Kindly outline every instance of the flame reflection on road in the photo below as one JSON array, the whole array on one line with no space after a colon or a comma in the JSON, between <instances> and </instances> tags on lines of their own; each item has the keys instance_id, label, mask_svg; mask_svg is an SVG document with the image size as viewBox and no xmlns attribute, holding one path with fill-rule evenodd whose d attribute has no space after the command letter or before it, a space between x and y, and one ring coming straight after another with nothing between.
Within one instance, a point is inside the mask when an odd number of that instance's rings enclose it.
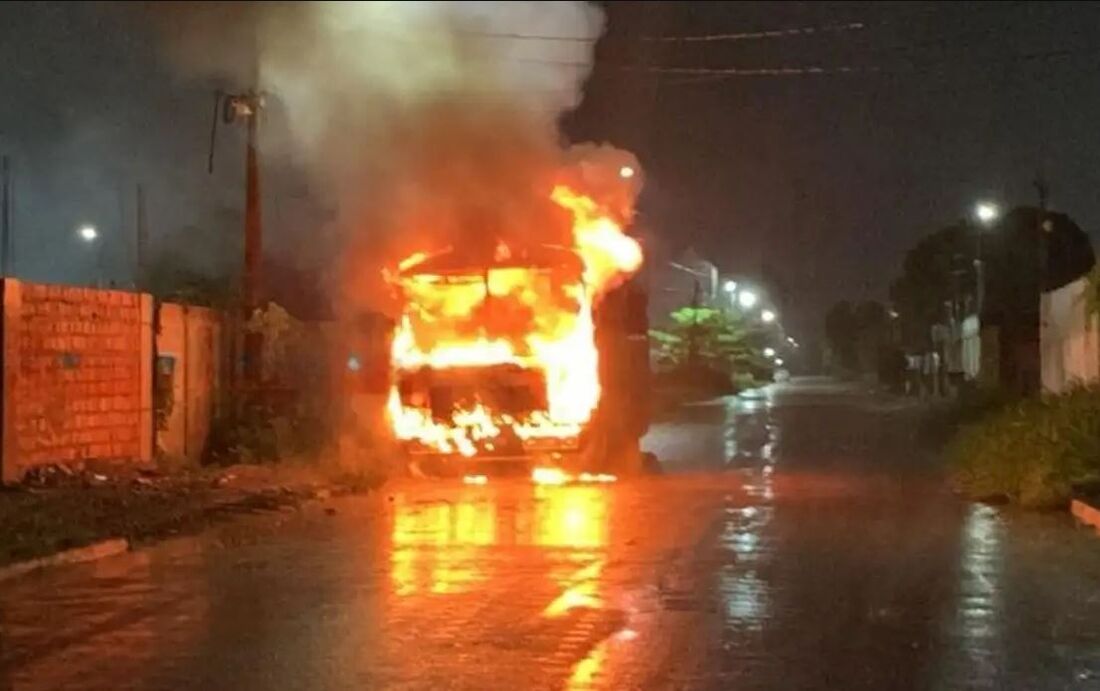
<instances>
[{"instance_id":1,"label":"flame reflection on road","mask_svg":"<svg viewBox=\"0 0 1100 691\"><path fill-rule=\"evenodd\" d=\"M562 637L580 647L565 684L566 689L590 689L607 662L607 635L592 628L592 617L607 609L601 589L608 559L611 486L604 484L582 485L538 485L496 482L485 485L445 488L425 502L410 499L424 494L394 495L390 575L392 592L400 598L469 595L476 598L479 591L491 591L491 584L509 575L498 570L509 564L508 550L520 549L523 568L542 569L546 595L536 587L537 597L527 598L524 593L513 593L514 604L519 612L527 601L541 609L528 610L527 616L537 616L561 630ZM410 600L419 611L428 604Z\"/></svg>"},{"instance_id":2,"label":"flame reflection on road","mask_svg":"<svg viewBox=\"0 0 1100 691\"><path fill-rule=\"evenodd\" d=\"M576 550L584 562L608 545L608 489L600 486L555 486L539 487L507 485L502 487L465 487L428 501L411 501L403 494L394 495L392 523L391 579L394 593L402 596L416 594L449 594L467 592L489 577L485 569L493 562L491 552L494 547L519 545L551 549ZM565 554L566 573L557 574L553 568L551 576L567 593L577 585L576 561Z\"/></svg>"},{"instance_id":3,"label":"flame reflection on road","mask_svg":"<svg viewBox=\"0 0 1100 691\"><path fill-rule=\"evenodd\" d=\"M485 578L477 548L495 544L497 527L496 504L466 496L463 501L418 503L395 502L392 536L393 543L391 576L396 594L405 595L424 591L441 594L465 591Z\"/></svg>"},{"instance_id":4,"label":"flame reflection on road","mask_svg":"<svg viewBox=\"0 0 1100 691\"><path fill-rule=\"evenodd\" d=\"M607 493L603 488L586 486L567 486L558 488L542 487L536 488L535 519L533 542L539 546L554 547L585 548L591 549L605 547L608 541L608 518Z\"/></svg>"}]
</instances>

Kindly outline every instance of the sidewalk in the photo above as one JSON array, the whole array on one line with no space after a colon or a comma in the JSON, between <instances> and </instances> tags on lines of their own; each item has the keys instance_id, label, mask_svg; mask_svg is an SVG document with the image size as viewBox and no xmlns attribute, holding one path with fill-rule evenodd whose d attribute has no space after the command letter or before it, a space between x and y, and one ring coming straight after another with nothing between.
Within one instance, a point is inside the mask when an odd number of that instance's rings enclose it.
<instances>
[{"instance_id":1,"label":"sidewalk","mask_svg":"<svg viewBox=\"0 0 1100 691\"><path fill-rule=\"evenodd\" d=\"M0 568L109 540L124 540L131 546L170 536L197 532L212 524L237 514L294 509L306 501L368 490L380 484L380 479L364 475L351 475L312 464L285 463L281 464L220 467L165 473L121 469L112 474L57 465L38 469L20 485L0 489Z\"/></svg>"}]
</instances>

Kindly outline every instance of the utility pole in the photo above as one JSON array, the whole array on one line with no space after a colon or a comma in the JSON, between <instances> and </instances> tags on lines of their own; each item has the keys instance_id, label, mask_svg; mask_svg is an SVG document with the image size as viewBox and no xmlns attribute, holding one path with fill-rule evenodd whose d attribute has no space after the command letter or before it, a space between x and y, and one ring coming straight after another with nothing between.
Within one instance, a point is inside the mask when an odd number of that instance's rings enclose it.
<instances>
[{"instance_id":1,"label":"utility pole","mask_svg":"<svg viewBox=\"0 0 1100 691\"><path fill-rule=\"evenodd\" d=\"M246 95L247 129L246 160L246 187L245 194L243 299L246 324L260 304L260 296L262 244L262 225L260 199L260 185L257 147L259 110L261 106L260 97L253 91ZM257 384L261 381L262 334L250 330L245 333L244 355L245 378L248 383Z\"/></svg>"},{"instance_id":2,"label":"utility pole","mask_svg":"<svg viewBox=\"0 0 1100 691\"><path fill-rule=\"evenodd\" d=\"M260 188L260 175L258 159L258 134L259 114L264 105L263 94L255 90L237 94L215 93L215 107L210 141L209 169L212 173L214 147L219 116L227 124L245 120L247 130L245 163L244 262L242 278L242 323L246 325L261 305L262 226ZM247 384L259 384L262 378L262 334L250 332L246 327L243 340L244 379Z\"/></svg>"},{"instance_id":3,"label":"utility pole","mask_svg":"<svg viewBox=\"0 0 1100 691\"><path fill-rule=\"evenodd\" d=\"M1042 391L1042 341L1044 328L1043 313L1043 298L1049 270L1047 236L1053 229L1047 217L1047 203L1049 192L1049 187L1041 173L1036 175L1033 184L1037 192L1039 205L1036 219L1037 249L1037 290L1038 294L1037 315L1037 345L1039 356L1038 390Z\"/></svg>"},{"instance_id":4,"label":"utility pole","mask_svg":"<svg viewBox=\"0 0 1100 691\"><path fill-rule=\"evenodd\" d=\"M700 355L699 332L699 324L698 317L701 304L701 286L698 278L694 278L691 306L692 310L692 323L689 329L688 336L688 341L687 364L690 368L698 364Z\"/></svg>"},{"instance_id":5,"label":"utility pole","mask_svg":"<svg viewBox=\"0 0 1100 691\"><path fill-rule=\"evenodd\" d=\"M1037 191L1039 204L1036 224L1038 263L1038 290L1041 297L1046 283L1048 269L1046 236L1051 230L1047 220L1047 203L1049 192L1049 187L1040 173L1034 181L1033 185Z\"/></svg>"},{"instance_id":6,"label":"utility pole","mask_svg":"<svg viewBox=\"0 0 1100 691\"><path fill-rule=\"evenodd\" d=\"M985 295L985 281L983 247L983 227L979 220L979 224L975 226L976 230L976 257L973 263L975 278L975 312L980 320L984 311Z\"/></svg>"},{"instance_id":7,"label":"utility pole","mask_svg":"<svg viewBox=\"0 0 1100 691\"><path fill-rule=\"evenodd\" d=\"M144 290L146 286L145 264L147 249L146 245L147 241L146 214L145 200L143 187L139 182L136 186L135 231L135 282L137 290Z\"/></svg>"},{"instance_id":8,"label":"utility pole","mask_svg":"<svg viewBox=\"0 0 1100 691\"><path fill-rule=\"evenodd\" d=\"M11 276L13 245L11 235L12 214L11 189L11 170L9 157L5 155L0 160L0 205L0 250L2 250L2 276L6 278Z\"/></svg>"}]
</instances>

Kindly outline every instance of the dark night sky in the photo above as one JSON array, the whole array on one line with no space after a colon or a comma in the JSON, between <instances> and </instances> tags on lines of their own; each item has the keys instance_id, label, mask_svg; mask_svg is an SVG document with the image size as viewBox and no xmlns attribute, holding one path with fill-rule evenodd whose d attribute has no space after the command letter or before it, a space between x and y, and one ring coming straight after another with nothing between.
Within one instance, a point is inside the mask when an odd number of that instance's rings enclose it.
<instances>
[{"instance_id":1,"label":"dark night sky","mask_svg":"<svg viewBox=\"0 0 1100 691\"><path fill-rule=\"evenodd\" d=\"M791 295L786 311L796 330L817 329L822 311L836 298L883 297L907 247L933 227L964 215L977 198L991 198L1006 204L1035 202L1030 182L1040 167L1051 182L1053 206L1068 213L1094 235L1100 221L1099 172L1100 123L1100 7L1049 3L930 4L866 3L672 3L612 7L609 35L599 51L604 64L589 83L588 98L569 126L583 137L605 136L638 153L650 174L642 208L660 236L673 245L692 244L727 269L757 275L762 265L772 267ZM686 84L680 76L627 73L609 66L642 62L712 67L864 66L878 73L740 77ZM851 23L865 23L864 30L698 45L640 44L626 36L709 34ZM1056 50L1072 53L1044 61L1014 57Z\"/></svg>"},{"instance_id":2,"label":"dark night sky","mask_svg":"<svg viewBox=\"0 0 1100 691\"><path fill-rule=\"evenodd\" d=\"M816 329L827 304L841 297L882 297L907 248L922 234L965 213L976 198L993 198L1007 205L1032 202L1031 178L1040 167L1052 183L1052 206L1068 213L1092 233L1100 223L1096 161L1100 146L1100 5L1046 3L617 3L610 8L608 34L598 47L598 65L581 108L564 122L570 138L605 140L637 152L650 176L641 207L648 227L668 246L693 244L729 270L752 276L768 265L790 292L785 316L795 333ZM13 155L17 169L18 273L33 279L87 281L96 264L72 239L75 225L91 220L119 238L100 259L109 275L123 278L127 267L129 189L140 179L149 187L151 225L162 240L189 227L233 229L239 210L239 132L225 132L214 177L204 172L211 96L207 86L175 80L160 58L153 33L106 5L2 4L0 11L0 150ZM696 81L621 67L638 64L698 67L861 67L859 73L780 76L744 76ZM266 215L277 245L294 244L290 229L301 224L303 196L292 180L274 179L267 188ZM725 33L851 23L866 25L860 30L700 44L655 43L640 36ZM1044 60L1023 56L1065 50Z\"/></svg>"}]
</instances>

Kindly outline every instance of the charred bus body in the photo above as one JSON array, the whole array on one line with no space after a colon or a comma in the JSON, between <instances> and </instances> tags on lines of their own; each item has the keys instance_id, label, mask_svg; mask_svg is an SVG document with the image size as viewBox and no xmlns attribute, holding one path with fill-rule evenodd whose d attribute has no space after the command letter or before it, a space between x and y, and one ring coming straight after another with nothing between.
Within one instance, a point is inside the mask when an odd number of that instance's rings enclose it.
<instances>
[{"instance_id":1,"label":"charred bus body","mask_svg":"<svg viewBox=\"0 0 1100 691\"><path fill-rule=\"evenodd\" d=\"M516 467L551 466L580 471L631 472L639 461L638 442L648 427L649 368L645 293L629 281L600 296L595 305L583 282L583 262L570 248L540 246L521 251L498 251L491 259L473 260L459 252L450 251L425 258L403 269L396 278L403 294L404 308L395 333L391 370L392 385L388 407L393 429L413 464L430 472L474 472L485 464L512 464Z\"/></svg>"}]
</instances>

